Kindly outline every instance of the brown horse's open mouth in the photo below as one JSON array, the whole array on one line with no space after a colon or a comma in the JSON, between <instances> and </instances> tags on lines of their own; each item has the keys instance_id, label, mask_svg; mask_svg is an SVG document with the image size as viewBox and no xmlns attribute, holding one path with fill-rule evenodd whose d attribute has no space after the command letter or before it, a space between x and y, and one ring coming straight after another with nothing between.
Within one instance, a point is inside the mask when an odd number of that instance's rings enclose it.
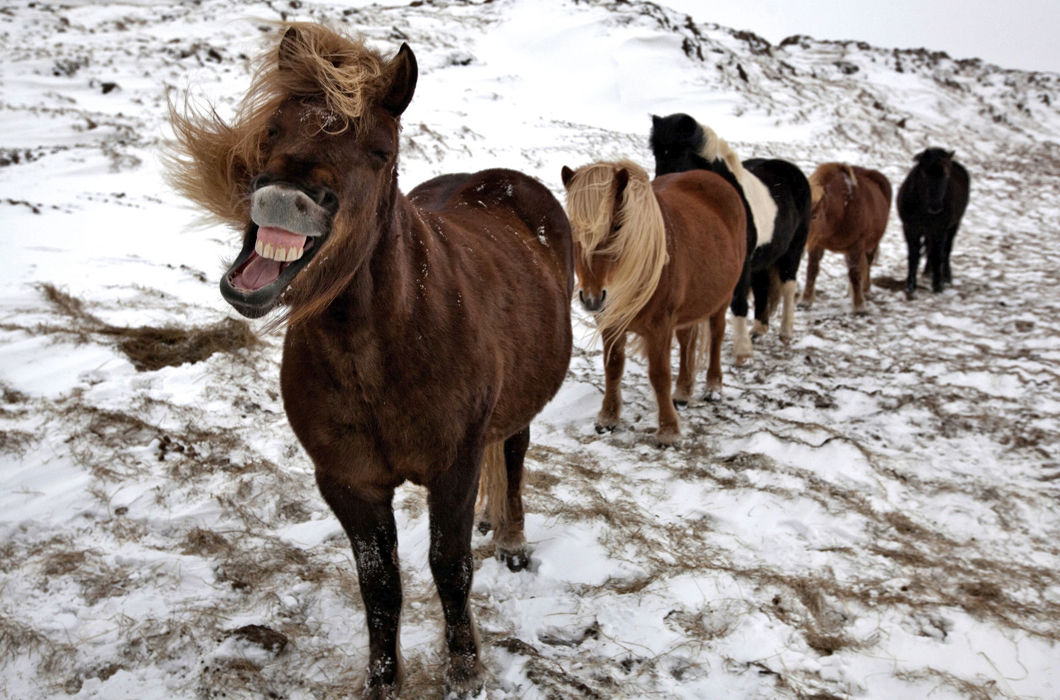
<instances>
[{"instance_id":1,"label":"brown horse's open mouth","mask_svg":"<svg viewBox=\"0 0 1060 700\"><path fill-rule=\"evenodd\" d=\"M275 227L260 227L252 223L248 229L241 252L222 279L220 286L223 297L241 314L250 318L260 318L278 304L283 293L296 276L311 260L324 242L326 236L313 237L294 233Z\"/></svg>"}]
</instances>

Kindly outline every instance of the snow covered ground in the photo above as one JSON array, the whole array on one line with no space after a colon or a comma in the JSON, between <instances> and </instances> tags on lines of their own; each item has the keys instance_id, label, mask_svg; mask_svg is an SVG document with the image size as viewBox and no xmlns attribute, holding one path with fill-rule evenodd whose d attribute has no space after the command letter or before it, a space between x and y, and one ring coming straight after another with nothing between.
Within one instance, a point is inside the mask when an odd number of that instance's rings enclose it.
<instances>
[{"instance_id":1,"label":"snow covered ground","mask_svg":"<svg viewBox=\"0 0 1060 700\"><path fill-rule=\"evenodd\" d=\"M0 12L0 216L5 238L0 278L0 696L16 698L344 697L360 688L368 650L362 608L346 537L315 489L310 465L287 426L278 395L279 334L249 333L216 292L222 259L234 255L237 238L227 230L194 227L196 215L163 184L160 160L168 96L213 102L223 114L242 95L268 19L326 19L361 31L387 51L408 40L422 67L417 95L404 118L401 182L405 190L434 174L503 165L531 172L561 196L560 167L628 155L649 167L649 114L688 111L728 140L742 156L785 156L805 169L835 158L881 169L897 188L915 153L930 144L953 148L972 174L973 197L953 254L955 285L942 294L904 298L904 242L895 216L884 239L868 316L852 317L841 259L826 255L815 308L798 314L792 346L766 335L748 367L727 366L721 403L692 402L682 413L686 438L675 450L655 447L655 403L641 360L628 365L624 429L603 437L592 430L604 383L590 318L575 308L577 345L567 384L535 424L526 496L533 571L513 574L489 556L489 537L478 536L473 603L481 631L490 698L1011 698L1060 698L1060 275L1055 248L1060 239L1060 75L1019 72L933 54L797 38L780 47L712 25L695 25L650 3L558 0L432 1L385 7L363 3L128 0L104 3L8 3ZM406 599L402 631L408 678L403 697L439 697L442 669L440 608L428 570L425 494L409 486L396 499Z\"/></svg>"}]
</instances>

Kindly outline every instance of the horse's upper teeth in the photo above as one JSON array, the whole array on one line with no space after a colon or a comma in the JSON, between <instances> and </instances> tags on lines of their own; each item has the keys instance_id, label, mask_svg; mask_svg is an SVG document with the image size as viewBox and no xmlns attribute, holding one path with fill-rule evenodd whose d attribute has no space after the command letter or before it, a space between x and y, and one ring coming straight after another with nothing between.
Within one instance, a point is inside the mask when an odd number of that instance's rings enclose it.
<instances>
[{"instance_id":1,"label":"horse's upper teeth","mask_svg":"<svg viewBox=\"0 0 1060 700\"><path fill-rule=\"evenodd\" d=\"M265 242L258 240L255 244L255 252L261 257L282 262L288 262L300 259L304 252L303 248L296 246L285 246L275 245L270 242Z\"/></svg>"}]
</instances>

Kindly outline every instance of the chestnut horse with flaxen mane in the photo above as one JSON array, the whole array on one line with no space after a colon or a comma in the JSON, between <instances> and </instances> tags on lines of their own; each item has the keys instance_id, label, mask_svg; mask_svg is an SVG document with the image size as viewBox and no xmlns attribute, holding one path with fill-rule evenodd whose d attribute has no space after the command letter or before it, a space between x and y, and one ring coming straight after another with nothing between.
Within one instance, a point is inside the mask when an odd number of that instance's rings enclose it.
<instances>
[{"instance_id":1,"label":"chestnut horse with flaxen mane","mask_svg":"<svg viewBox=\"0 0 1060 700\"><path fill-rule=\"evenodd\" d=\"M618 425L627 331L642 338L659 412L658 442L670 445L680 437L679 421L673 405L687 402L692 392L699 337L709 335L708 392L720 392L722 380L720 354L726 311L742 269L747 250L744 206L737 192L717 174L702 170L662 176L651 182L641 166L625 161L593 163L573 171L564 166L562 175L575 244L575 264L580 286L579 296L586 309L597 313L596 320L604 346L605 392L596 430L612 430ZM680 346L680 363L676 389L671 397L670 353L675 332Z\"/></svg>"},{"instance_id":2,"label":"chestnut horse with flaxen mane","mask_svg":"<svg viewBox=\"0 0 1060 700\"><path fill-rule=\"evenodd\" d=\"M442 603L448 652L447 689L458 694L474 694L483 687L484 677L469 601L474 563L470 545L479 470L497 469L507 477L505 510L511 520L495 524L497 550L513 569L527 565L520 486L531 421L563 383L571 351L572 240L563 208L540 182L515 171L495 170L436 178L403 196L397 182L399 118L413 97L418 65L406 44L391 61L360 43L314 24L289 25L276 52L267 55L232 125L213 114L172 114L182 153L172 162L174 185L218 218L243 229L243 248L220 284L224 297L244 315L257 317L286 304L286 333L280 377L284 405L291 426L315 465L317 484L350 538L366 612L370 652L364 695L379 698L396 695L402 677L397 635L402 598L392 500L395 487L407 480L426 486L430 521L429 563ZM481 465L486 451L502 456L502 463Z\"/></svg>"},{"instance_id":3,"label":"chestnut horse with flaxen mane","mask_svg":"<svg viewBox=\"0 0 1060 700\"><path fill-rule=\"evenodd\" d=\"M806 284L803 293L801 304L807 307L813 304L815 296L815 281L825 249L843 253L846 258L853 297L853 309L856 314L864 313L864 302L871 290L871 269L880 241L886 230L890 207L892 188L886 177L878 171L834 162L820 165L809 178L812 200L812 215L806 248L808 256Z\"/></svg>"}]
</instances>

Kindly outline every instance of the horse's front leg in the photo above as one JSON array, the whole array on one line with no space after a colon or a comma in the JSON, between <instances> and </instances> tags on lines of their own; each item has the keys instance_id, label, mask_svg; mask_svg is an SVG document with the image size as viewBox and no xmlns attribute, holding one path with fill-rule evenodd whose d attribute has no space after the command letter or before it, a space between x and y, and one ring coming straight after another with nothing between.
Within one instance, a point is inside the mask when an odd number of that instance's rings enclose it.
<instances>
[{"instance_id":1,"label":"horse's front leg","mask_svg":"<svg viewBox=\"0 0 1060 700\"><path fill-rule=\"evenodd\" d=\"M943 258L945 246L945 232L936 230L929 233L926 237L927 253L927 266L930 271L932 283L932 289L933 293L937 293L942 292L944 287L943 264Z\"/></svg>"},{"instance_id":2,"label":"horse's front leg","mask_svg":"<svg viewBox=\"0 0 1060 700\"><path fill-rule=\"evenodd\" d=\"M943 259L942 270L943 282L946 284L952 284L952 274L950 260L954 240L957 232L958 226L954 225L947 230L946 234L945 245L943 249Z\"/></svg>"},{"instance_id":3,"label":"horse's front leg","mask_svg":"<svg viewBox=\"0 0 1060 700\"><path fill-rule=\"evenodd\" d=\"M694 325L680 329L676 333L679 345L679 353L680 357L678 378L676 384L676 389L673 395L673 404L679 407L687 405L693 390L696 367L696 353L699 330L698 325Z\"/></svg>"},{"instance_id":4,"label":"horse's front leg","mask_svg":"<svg viewBox=\"0 0 1060 700\"><path fill-rule=\"evenodd\" d=\"M673 329L668 325L662 328L657 328L644 335L647 353L649 378L656 395L659 418L657 438L662 445L671 445L680 438L679 420L672 401L671 390L672 373L670 363L670 353L673 337Z\"/></svg>"},{"instance_id":5,"label":"horse's front leg","mask_svg":"<svg viewBox=\"0 0 1060 700\"><path fill-rule=\"evenodd\" d=\"M907 299L911 299L915 298L917 285L917 275L921 245L921 237L918 231L907 229L905 231L905 235L907 246L908 268L905 289Z\"/></svg>"},{"instance_id":6,"label":"horse's front leg","mask_svg":"<svg viewBox=\"0 0 1060 700\"><path fill-rule=\"evenodd\" d=\"M471 696L481 691L484 673L479 658L478 636L472 619L469 601L474 565L471 549L471 534L474 518L474 508L483 450L480 442L469 440L469 445L462 448L453 464L428 484L428 503L430 527L429 563L442 605L445 622L445 636L449 660L446 675L446 691L461 697Z\"/></svg>"},{"instance_id":7,"label":"horse's front leg","mask_svg":"<svg viewBox=\"0 0 1060 700\"><path fill-rule=\"evenodd\" d=\"M624 332L615 332L608 330L603 330L603 336L605 383L605 389L603 403L597 419L595 428L598 433L614 430L618 425L622 402L621 389L621 382L624 370L625 358L626 336Z\"/></svg>"},{"instance_id":8,"label":"horse's front leg","mask_svg":"<svg viewBox=\"0 0 1060 700\"><path fill-rule=\"evenodd\" d=\"M349 538L354 555L369 635L369 661L363 697L382 700L396 696L401 683L402 665L398 644L398 630L402 599L402 593L397 554L397 537L392 505L393 489L386 490L376 498L369 498L346 483L329 477L318 469L317 482L322 495L337 517Z\"/></svg>"}]
</instances>

